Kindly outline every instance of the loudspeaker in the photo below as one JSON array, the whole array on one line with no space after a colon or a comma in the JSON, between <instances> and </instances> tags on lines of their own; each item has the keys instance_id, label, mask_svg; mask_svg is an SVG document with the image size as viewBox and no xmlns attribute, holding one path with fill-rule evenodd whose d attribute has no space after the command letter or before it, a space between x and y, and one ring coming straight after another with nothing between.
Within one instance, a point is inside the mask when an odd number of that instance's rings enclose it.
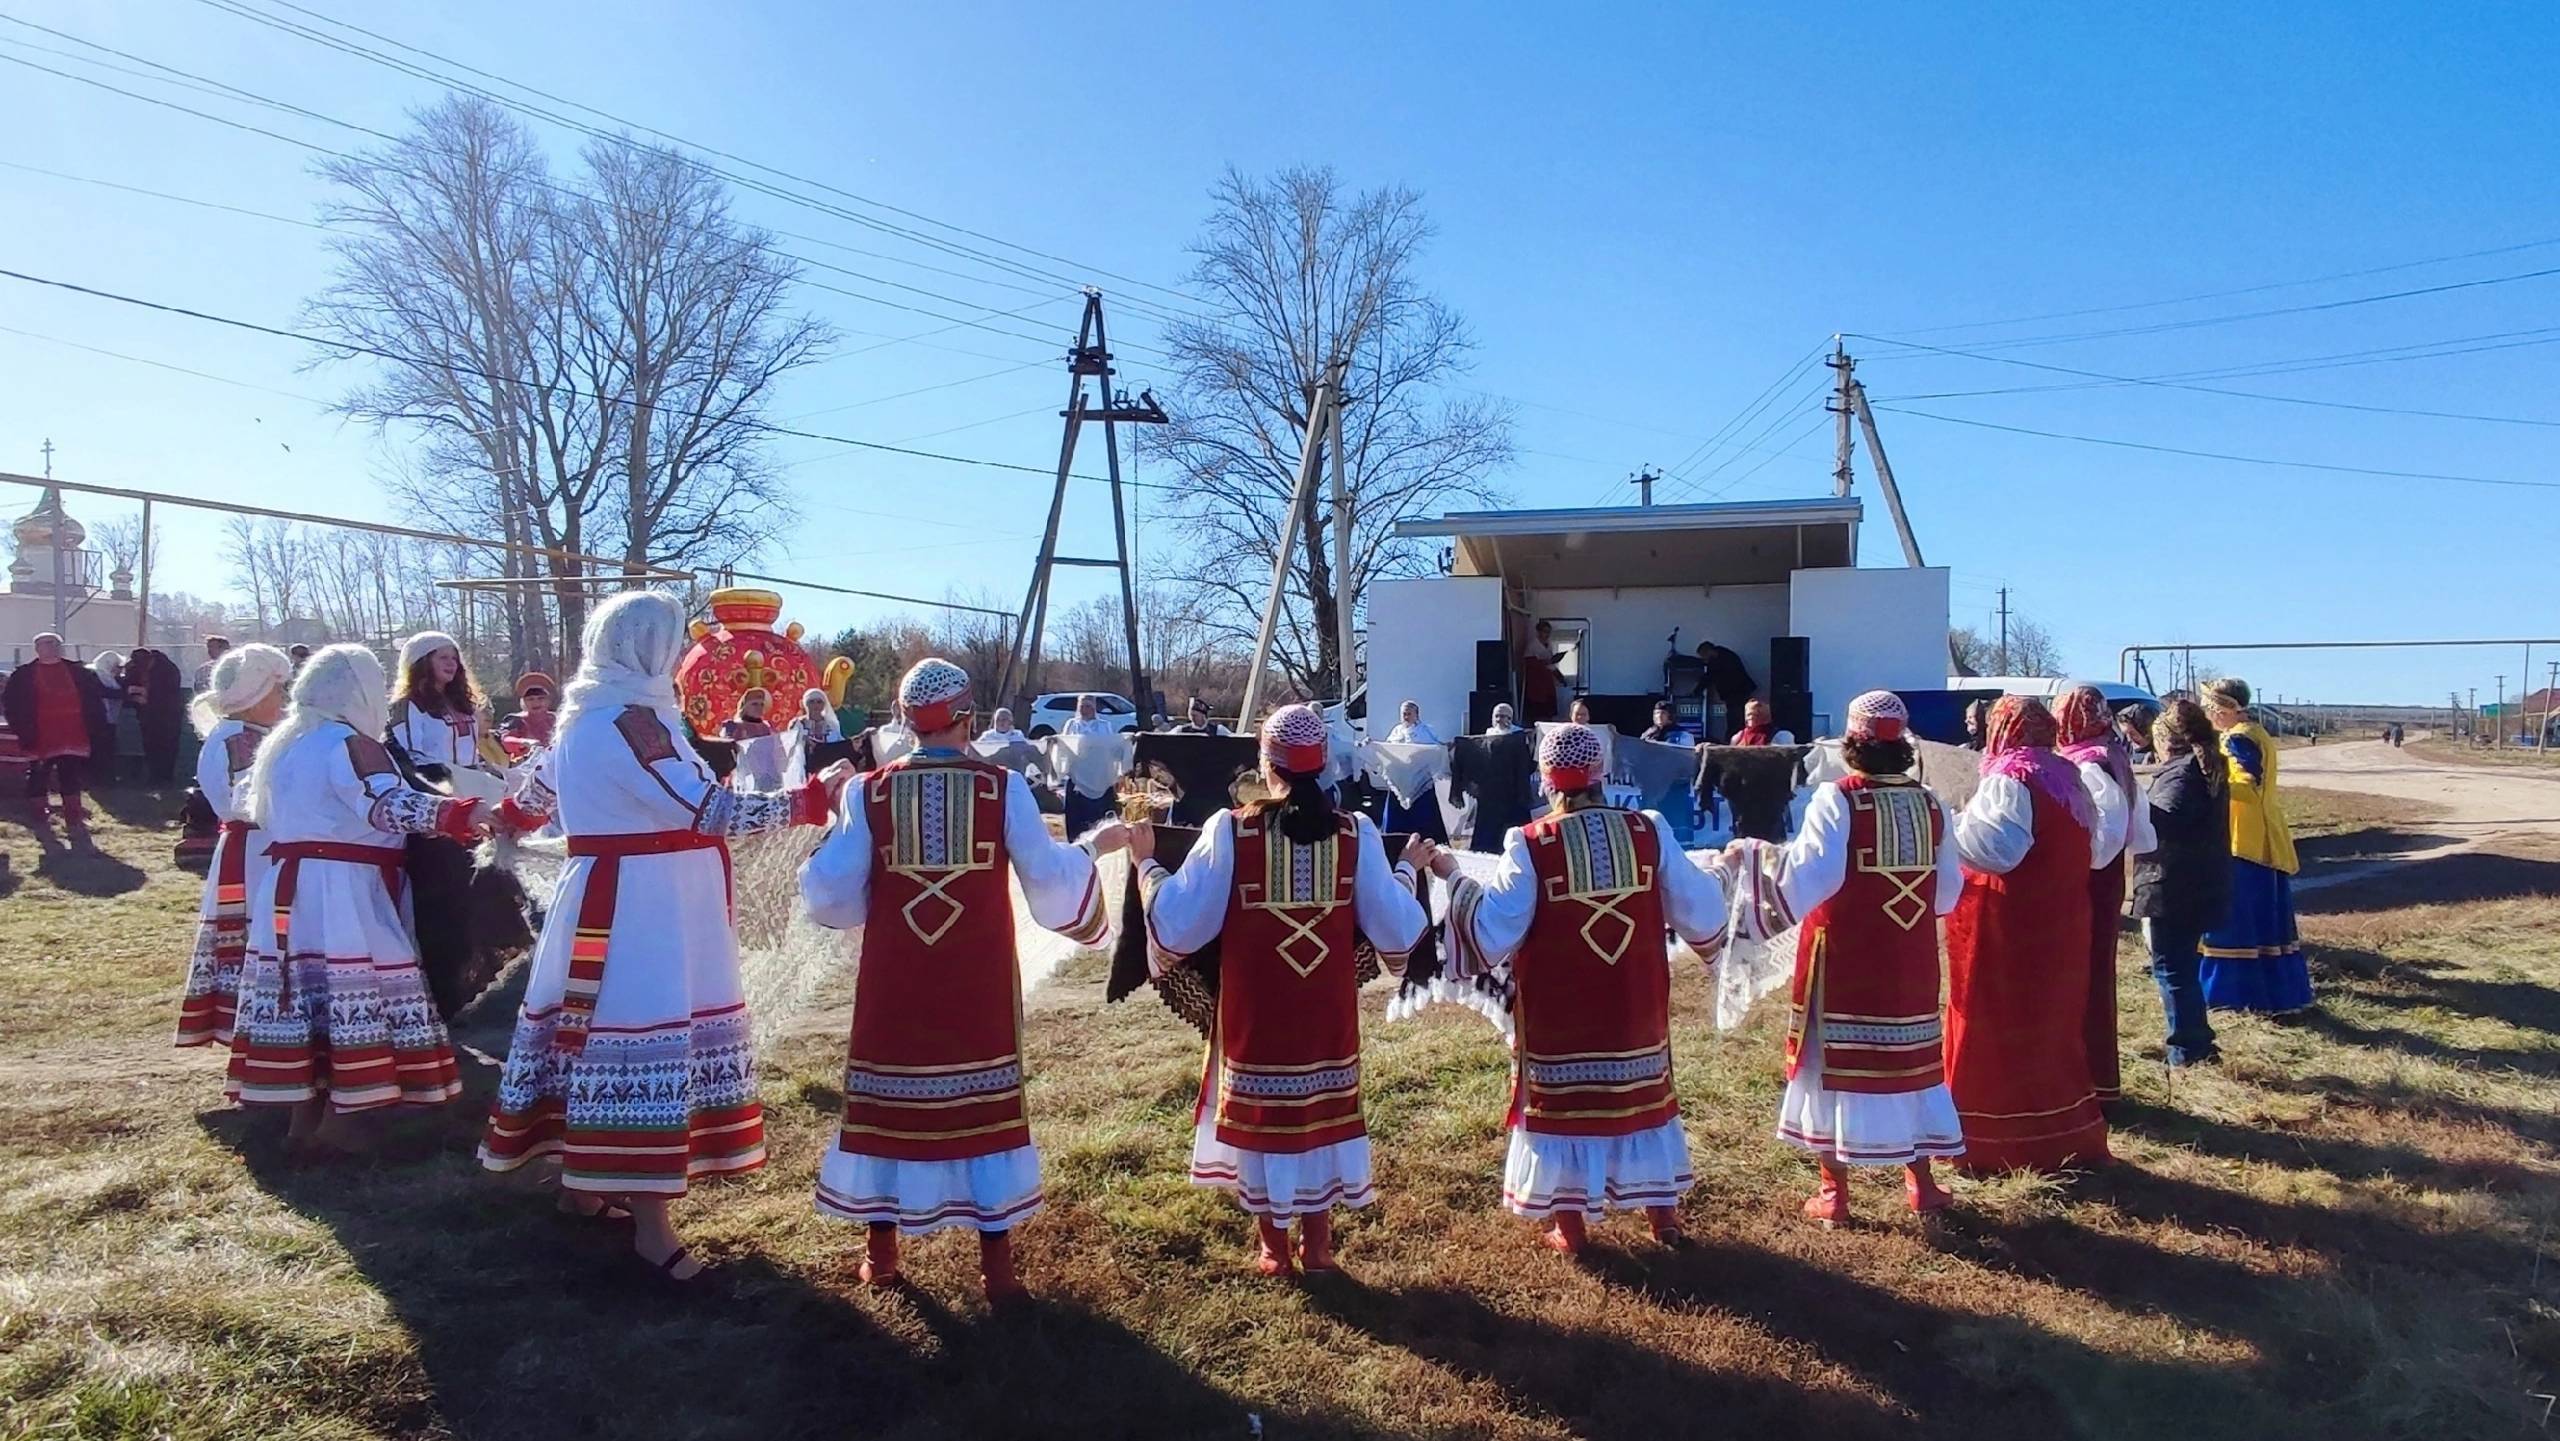
<instances>
[{"instance_id":1,"label":"loudspeaker","mask_svg":"<svg viewBox=\"0 0 2560 1441\"><path fill-rule=\"evenodd\" d=\"M1778 636L1771 639L1767 691L1773 698L1792 691L1810 693L1810 675L1809 638L1798 636Z\"/></svg>"},{"instance_id":2,"label":"loudspeaker","mask_svg":"<svg viewBox=\"0 0 2560 1441\"><path fill-rule=\"evenodd\" d=\"M1480 689L1469 694L1466 734L1481 734L1489 729L1491 713L1496 706L1510 702L1511 698L1507 687L1490 690Z\"/></svg>"},{"instance_id":3,"label":"loudspeaker","mask_svg":"<svg viewBox=\"0 0 2560 1441\"><path fill-rule=\"evenodd\" d=\"M1509 650L1505 641L1497 640L1479 640L1475 647L1476 659L1475 690L1508 694L1511 687Z\"/></svg>"},{"instance_id":4,"label":"loudspeaker","mask_svg":"<svg viewBox=\"0 0 2560 1441\"><path fill-rule=\"evenodd\" d=\"M1800 690L1775 690L1769 698L1773 721L1776 728L1792 735L1798 743L1814 739L1812 724L1813 707L1810 691Z\"/></svg>"}]
</instances>

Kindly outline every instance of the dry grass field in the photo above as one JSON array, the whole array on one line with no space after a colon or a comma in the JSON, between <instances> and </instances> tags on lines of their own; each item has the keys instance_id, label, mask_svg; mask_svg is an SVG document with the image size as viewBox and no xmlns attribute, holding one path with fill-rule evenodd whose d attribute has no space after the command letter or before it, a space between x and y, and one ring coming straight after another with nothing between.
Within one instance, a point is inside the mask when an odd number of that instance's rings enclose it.
<instances>
[{"instance_id":1,"label":"dry grass field","mask_svg":"<svg viewBox=\"0 0 2560 1441\"><path fill-rule=\"evenodd\" d=\"M133 1438L1464 1437L1918 1436L2062 1438L2489 1437L2545 1435L2560 1374L2560 1265L2548 1264L2560 1186L2560 856L2475 854L2416 864L2304 898L2323 1006L2294 1022L2230 1021L2221 1068L2169 1077L2155 1062L2159 1008L2129 935L2119 976L2129 1069L2113 1168L2070 1180L1959 1184L1960 1210L1935 1234L1913 1224L1884 1176L1860 1183L1861 1227L1824 1235L1796 1218L1809 1167L1770 1138L1782 1017L1766 1005L1740 1033L1714 1033L1686 976L1676 1054L1702 1184L1687 1207L1695 1244L1666 1252L1621 1219L1587 1267L1545 1254L1496 1205L1505 1058L1483 1022L1456 1012L1370 1030L1370 1108L1386 1199L1344 1227L1345 1277L1294 1288L1252 1277L1242 1215L1182 1180L1197 1040L1149 999L1105 1010L1091 957L1034 998L1027 1029L1053 1205L1020 1238L1034 1307L992 1315L974 1297L974 1247L949 1234L912 1249L913 1292L871 1295L853 1284L854 1235L811 1214L807 1188L837 1104L841 988L768 1061L773 1164L758 1177L697 1193L679 1218L718 1267L682 1296L647 1286L622 1264L615 1233L556 1217L538 1190L480 1175L469 1158L493 1068L473 1063L467 1101L406 1122L383 1159L342 1169L289 1168L267 1126L221 1106L215 1057L168 1047L196 881L169 868L165 802L120 798L97 858L46 856L13 817L0 834L0 1436ZM2320 801L2306 828L2343 836L2412 818Z\"/></svg>"}]
</instances>

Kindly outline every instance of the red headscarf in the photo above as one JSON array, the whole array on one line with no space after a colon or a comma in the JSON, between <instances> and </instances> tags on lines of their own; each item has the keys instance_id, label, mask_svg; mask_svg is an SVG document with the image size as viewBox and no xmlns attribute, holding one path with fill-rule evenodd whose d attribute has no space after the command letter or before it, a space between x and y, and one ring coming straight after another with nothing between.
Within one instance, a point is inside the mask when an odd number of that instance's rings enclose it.
<instances>
[{"instance_id":1,"label":"red headscarf","mask_svg":"<svg viewBox=\"0 0 2560 1441\"><path fill-rule=\"evenodd\" d=\"M2134 798L2131 750L2114 727L2112 711L2097 686L2081 683L2064 694L2056 712L2062 756L2076 764L2099 764L2105 766L2130 803Z\"/></svg>"},{"instance_id":2,"label":"red headscarf","mask_svg":"<svg viewBox=\"0 0 2560 1441\"><path fill-rule=\"evenodd\" d=\"M1994 704L1986 724L1986 742L1980 773L2008 776L2044 793L2048 798L2062 805L2084 829L2095 825L2094 808L2074 766L2053 749L2059 737L2058 722L2042 701L2027 696L2005 695Z\"/></svg>"}]
</instances>

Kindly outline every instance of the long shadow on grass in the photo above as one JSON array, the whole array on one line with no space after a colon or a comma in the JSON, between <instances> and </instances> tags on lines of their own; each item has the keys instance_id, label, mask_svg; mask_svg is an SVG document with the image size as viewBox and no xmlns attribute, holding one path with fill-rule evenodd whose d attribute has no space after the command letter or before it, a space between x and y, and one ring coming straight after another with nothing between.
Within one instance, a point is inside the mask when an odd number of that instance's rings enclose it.
<instances>
[{"instance_id":1,"label":"long shadow on grass","mask_svg":"<svg viewBox=\"0 0 2560 1441\"><path fill-rule=\"evenodd\" d=\"M2560 1146L2560 1118L2547 1111L2484 1104L2446 1095L2440 1091L2365 1081L2326 1073L2295 1075L2252 1075L2251 1083L2264 1089L2294 1095L2313 1097L2335 1104L2361 1106L2416 1117L2497 1128L2548 1146Z\"/></svg>"},{"instance_id":2,"label":"long shadow on grass","mask_svg":"<svg viewBox=\"0 0 2560 1441\"><path fill-rule=\"evenodd\" d=\"M2116 1102L2110 1113L2112 1122L2168 1144L2190 1147L2206 1156L2320 1170L2352 1181L2391 1175L2441 1188L2522 1193L2550 1185L2549 1173L2502 1160L2447 1160L2409 1146L2377 1144L2343 1138L2239 1125L2128 1098Z\"/></svg>"},{"instance_id":3,"label":"long shadow on grass","mask_svg":"<svg viewBox=\"0 0 2560 1441\"><path fill-rule=\"evenodd\" d=\"M2560 1047L2498 1047L2460 1046L2401 1027L2364 1025L2317 1007L2297 1014L2293 1024L2339 1044L2398 1051L2407 1055L2484 1068L2510 1068L2535 1075L2560 1075Z\"/></svg>"},{"instance_id":4,"label":"long shadow on grass","mask_svg":"<svg viewBox=\"0 0 2560 1441\"><path fill-rule=\"evenodd\" d=\"M127 894L143 887L150 879L145 871L98 849L58 848L48 845L38 863L37 874L64 891L97 899Z\"/></svg>"},{"instance_id":5,"label":"long shadow on grass","mask_svg":"<svg viewBox=\"0 0 2560 1441\"><path fill-rule=\"evenodd\" d=\"M296 1357L314 1376L309 1410L350 1415L384 1431L512 1440L527 1436L680 1437L696 1441L880 1435L1043 1437L1247 1435L1247 1407L1207 1385L1136 1333L1082 1306L1037 1301L1017 1312L959 1314L917 1290L853 1299L851 1265L827 1277L791 1270L756 1252L720 1257L714 1269L684 1288L661 1283L630 1261L626 1228L556 1216L545 1196L485 1179L468 1158L483 1109L466 1101L437 1116L408 1121L412 1144L390 1150L413 1159L312 1170L285 1165L276 1142L234 1112L207 1113L204 1127L243 1154L257 1182L291 1208L327 1226L413 1339L427 1390L423 1399L348 1397L330 1390L325 1357ZM1271 1414L1272 1435L1304 1435L1324 1425Z\"/></svg>"},{"instance_id":6,"label":"long shadow on grass","mask_svg":"<svg viewBox=\"0 0 2560 1441\"><path fill-rule=\"evenodd\" d=\"M1910 1436L1909 1421L1884 1405L1835 1393L1812 1393L1776 1376L1716 1372L1681 1361L1638 1338L1498 1311L1470 1291L1439 1285L1381 1291L1339 1276L1307 1288L1316 1309L1386 1345L1395 1346L1456 1375L1487 1377L1515 1408L1556 1417L1578 1435L1601 1441L1659 1441L1663 1437L1699 1434L1702 1427L1738 1435L1784 1426L1830 1437Z\"/></svg>"},{"instance_id":7,"label":"long shadow on grass","mask_svg":"<svg viewBox=\"0 0 2560 1441\"><path fill-rule=\"evenodd\" d=\"M2306 891L2297 900L2297 913L2321 915L2370 914L2416 904L2446 904L2531 896L2560 896L2560 861L2473 850L2390 867L2370 876Z\"/></svg>"},{"instance_id":8,"label":"long shadow on grass","mask_svg":"<svg viewBox=\"0 0 2560 1441\"><path fill-rule=\"evenodd\" d=\"M2398 1010L2438 1008L2560 1036L2560 992L2536 982L2483 980L2446 972L2453 968L2447 962L2423 959L2395 958L2367 948L2313 943L2307 949L2317 979L2326 987L2343 989L2362 1002Z\"/></svg>"}]
</instances>

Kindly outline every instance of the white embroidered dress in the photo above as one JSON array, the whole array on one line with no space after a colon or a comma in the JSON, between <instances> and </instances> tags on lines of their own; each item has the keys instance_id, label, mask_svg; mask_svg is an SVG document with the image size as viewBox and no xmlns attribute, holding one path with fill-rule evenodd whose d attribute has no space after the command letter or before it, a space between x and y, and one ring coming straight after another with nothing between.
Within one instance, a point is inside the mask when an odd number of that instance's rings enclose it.
<instances>
[{"instance_id":1,"label":"white embroidered dress","mask_svg":"<svg viewBox=\"0 0 2560 1441\"><path fill-rule=\"evenodd\" d=\"M578 854L590 838L685 835L709 842L791 824L797 792L743 793L721 786L683 735L647 706L575 710L557 732L519 806L551 814L571 844L539 940L480 1155L483 1165L503 1172L545 1155L561 1156L561 1185L584 1192L681 1195L692 1178L754 1169L765 1156L751 1023L742 992L727 855L715 846L613 855ZM577 1042L563 1044L564 1012L581 931L603 956ZM585 915L601 867L613 888L609 918Z\"/></svg>"},{"instance_id":2,"label":"white embroidered dress","mask_svg":"<svg viewBox=\"0 0 2560 1441\"><path fill-rule=\"evenodd\" d=\"M1503 1205L1518 1216L1542 1219L1563 1211L1593 1214L1673 1204L1695 1184L1685 1130L1677 1114L1659 1125L1618 1137L1534 1133L1519 1125L1511 1129L1503 1180ZM1454 979L1469 978L1503 962L1515 961L1542 903L1540 881L1522 828L1508 829L1493 877L1483 882L1461 881L1452 891L1446 971ZM1656 873L1663 918L1670 930L1710 960L1720 950L1727 923L1723 882L1680 851L1663 816L1646 810L1642 814L1661 843ZM1600 825L1607 810L1596 808L1569 814L1566 824Z\"/></svg>"},{"instance_id":3,"label":"white embroidered dress","mask_svg":"<svg viewBox=\"0 0 2560 1441\"><path fill-rule=\"evenodd\" d=\"M244 822L245 784L256 747L268 729L227 717L205 734L197 756L196 781L200 793L223 827L210 854L199 906L199 925L185 983L177 1045L229 1044L233 1035L239 985L245 960L247 906L268 869L266 834L252 825L244 832L233 831L234 822ZM237 895L225 896L222 880L236 849L241 877ZM237 928L226 937L226 925Z\"/></svg>"}]
</instances>

